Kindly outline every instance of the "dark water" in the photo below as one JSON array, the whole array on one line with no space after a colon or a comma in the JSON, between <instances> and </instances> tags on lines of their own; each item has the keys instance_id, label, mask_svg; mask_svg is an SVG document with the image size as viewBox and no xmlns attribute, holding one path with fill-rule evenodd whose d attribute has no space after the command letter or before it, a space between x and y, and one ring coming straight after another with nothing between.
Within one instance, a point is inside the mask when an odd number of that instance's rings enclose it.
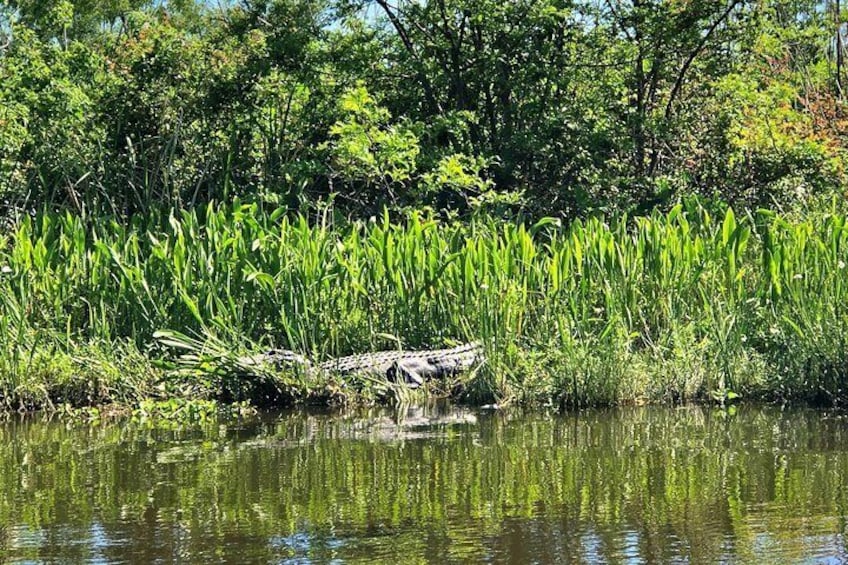
<instances>
[{"instance_id":1,"label":"dark water","mask_svg":"<svg viewBox=\"0 0 848 565\"><path fill-rule=\"evenodd\" d=\"M297 412L189 431L152 430L127 423L97 426L27 420L0 425L0 562L226 562L230 563L421 562L622 562L840 563L847 561L846 518L848 511L848 418L822 411L742 407L733 416L703 408L633 408L555 416L538 413L489 413L441 408L411 410L401 418L387 410L334 415Z\"/></svg>"}]
</instances>

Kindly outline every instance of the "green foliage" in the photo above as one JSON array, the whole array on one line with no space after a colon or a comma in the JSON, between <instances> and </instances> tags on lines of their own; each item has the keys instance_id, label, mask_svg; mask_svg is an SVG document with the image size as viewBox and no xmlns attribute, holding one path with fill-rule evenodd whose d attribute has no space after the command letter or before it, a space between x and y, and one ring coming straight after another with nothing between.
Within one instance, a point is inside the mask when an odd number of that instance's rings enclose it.
<instances>
[{"instance_id":1,"label":"green foliage","mask_svg":"<svg viewBox=\"0 0 848 565\"><path fill-rule=\"evenodd\" d=\"M823 39L823 31L827 29L819 14L814 13L802 22L789 25L778 6L764 11L756 33L751 36L751 59L747 66L726 74L715 82L716 97L711 110L722 132L715 131L709 147L722 153L725 160L711 164L701 163L694 172L710 191L720 191L748 204L772 207L803 203L844 184L846 151L838 130L845 128L843 103L832 93L830 64L816 43ZM711 166L716 172L707 172Z\"/></svg>"},{"instance_id":2,"label":"green foliage","mask_svg":"<svg viewBox=\"0 0 848 565\"><path fill-rule=\"evenodd\" d=\"M150 0L7 0L8 8L13 11L20 23L37 32L40 38L45 40L58 39L65 43L71 38L77 39L94 36L105 25L112 25L130 12L152 4Z\"/></svg>"},{"instance_id":3,"label":"green foliage","mask_svg":"<svg viewBox=\"0 0 848 565\"><path fill-rule=\"evenodd\" d=\"M86 187L91 165L99 165L99 144L104 130L94 117L97 101L90 86L100 78L98 68L101 59L81 43L72 43L67 49L39 42L33 33L25 28L15 28L15 40L8 55L0 60L0 116L0 173L0 194L14 195L21 185L30 185L35 193L27 196L36 199L57 197L67 201L79 209L86 200L79 193L81 185Z\"/></svg>"},{"instance_id":4,"label":"green foliage","mask_svg":"<svg viewBox=\"0 0 848 565\"><path fill-rule=\"evenodd\" d=\"M816 2L596 2L451 0L395 6L381 0L368 5L340 0L273 0L215 5L190 0L16 1L0 6L0 194L5 208L35 209L43 205L124 214L149 211L151 206L188 207L239 197L305 209L337 194L336 205L353 217L368 217L387 203L394 211L417 205L455 213L521 209L530 216L560 215L571 219L599 211L648 211L686 194L716 195L745 206L791 206L818 194L839 192L845 181L845 101L835 79L834 14Z\"/></svg>"},{"instance_id":5,"label":"green foliage","mask_svg":"<svg viewBox=\"0 0 848 565\"><path fill-rule=\"evenodd\" d=\"M335 173L344 180L380 184L401 183L410 179L414 171L419 149L417 135L407 126L388 126L389 112L384 108L379 107L365 88L360 86L344 94L340 102L341 110L346 117L330 127L332 164Z\"/></svg>"},{"instance_id":6,"label":"green foliage","mask_svg":"<svg viewBox=\"0 0 848 565\"><path fill-rule=\"evenodd\" d=\"M486 164L482 158L473 158L463 154L454 153L440 159L434 170L425 174L422 180L426 190L433 191L449 188L460 193L477 194L487 191L492 187L493 183L482 178L482 172Z\"/></svg>"},{"instance_id":7,"label":"green foliage","mask_svg":"<svg viewBox=\"0 0 848 565\"><path fill-rule=\"evenodd\" d=\"M146 369L127 373L148 376L134 382L81 354L75 344L128 343L129 351L163 354L162 346L190 342L192 354L156 389L166 396L287 401L300 398L341 398L353 384L244 366L242 356L271 347L291 348L317 361L354 352L397 347L437 347L480 338L486 343L489 360L481 372L458 384L473 398L523 399L574 405L666 398L676 399L762 395L837 403L846 400L845 294L844 269L848 261L848 219L833 211L793 222L767 211L737 217L731 209L709 209L693 201L652 216L604 222L594 217L559 229L551 219L529 226L479 216L469 224L443 223L414 212L398 225L387 218L341 226L286 217L283 208L269 214L254 205L208 206L204 211L174 213L160 222L86 222L71 214L21 218L0 256L0 334L9 346L0 360L0 394L9 402L41 403L55 395L76 400L131 397L159 386ZM102 371L115 377L94 378Z\"/></svg>"},{"instance_id":8,"label":"green foliage","mask_svg":"<svg viewBox=\"0 0 848 565\"><path fill-rule=\"evenodd\" d=\"M597 2L458 0L394 4L315 0L264 0L215 6L190 0L16 1L0 4L0 223L7 228L0 257L1 333L12 344L1 368L5 403L43 404L58 393L26 383L29 374L55 375L79 398L127 397L136 388L82 393L72 348L129 342L136 353L149 347L154 331L171 329L243 350L265 343L288 346L319 357L383 345L381 335L402 336L409 345L439 345L451 339L484 337L493 349L492 369L467 386L469 392L506 397L535 396L569 404L655 397L757 392L772 370L787 396L843 398L841 286L837 283L844 231L837 213L789 219L824 196L845 196L847 124L843 89L844 58L835 53L840 16L817 2ZM210 379L201 386L169 382L175 394L240 393L236 383ZM719 196L738 212L673 205L691 195ZM325 384L293 380L281 386L291 397L325 393ZM562 217L574 222L563 229L495 220ZM757 207L788 210L779 221Z\"/></svg>"},{"instance_id":9,"label":"green foliage","mask_svg":"<svg viewBox=\"0 0 848 565\"><path fill-rule=\"evenodd\" d=\"M164 427L183 427L195 425L202 425L211 423L217 418L218 406L214 401L204 400L172 398L164 401L144 400L139 403L132 413L133 420L141 425Z\"/></svg>"}]
</instances>

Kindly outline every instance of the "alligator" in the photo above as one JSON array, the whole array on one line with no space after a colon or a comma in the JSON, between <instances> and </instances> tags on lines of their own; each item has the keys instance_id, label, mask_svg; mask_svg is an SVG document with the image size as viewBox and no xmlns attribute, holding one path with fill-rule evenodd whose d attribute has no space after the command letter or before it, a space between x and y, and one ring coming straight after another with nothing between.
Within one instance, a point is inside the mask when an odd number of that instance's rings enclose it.
<instances>
[{"instance_id":1,"label":"alligator","mask_svg":"<svg viewBox=\"0 0 848 565\"><path fill-rule=\"evenodd\" d=\"M331 359L315 365L304 356L290 350L274 349L258 355L241 358L240 362L247 365L270 365L280 369L287 367L297 367L307 372L342 375L360 375L384 378L391 382L403 382L410 388L418 388L428 380L452 376L471 369L484 361L484 353L482 345L476 341L451 348L414 351L393 350L359 354Z\"/></svg>"}]
</instances>

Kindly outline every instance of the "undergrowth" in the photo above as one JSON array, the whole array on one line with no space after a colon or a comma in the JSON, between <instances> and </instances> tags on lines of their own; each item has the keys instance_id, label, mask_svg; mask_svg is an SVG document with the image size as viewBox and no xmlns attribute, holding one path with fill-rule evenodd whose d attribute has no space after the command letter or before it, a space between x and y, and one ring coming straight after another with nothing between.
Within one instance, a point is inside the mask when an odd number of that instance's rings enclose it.
<instances>
[{"instance_id":1,"label":"undergrowth","mask_svg":"<svg viewBox=\"0 0 848 565\"><path fill-rule=\"evenodd\" d=\"M845 266L848 261L847 218L833 211L790 221L766 210L737 217L731 209L706 207L694 201L646 217L592 218L562 228L552 218L530 225L480 218L467 223L446 223L418 213L394 222L387 215L367 222L339 223L329 213L312 219L240 203L122 221L50 213L19 217L0 243L0 404L8 409L115 402L134 404L150 398L203 398L278 404L305 400L328 402L395 397L405 392L324 376L239 368L234 359L272 347L289 348L317 361L333 356L380 349L438 347L476 339L486 344L487 360L480 370L454 383L439 383L439 391L475 402L517 401L569 406L629 402L744 397L835 403L845 401L848 370ZM180 342L192 355L175 363Z\"/></svg>"}]
</instances>

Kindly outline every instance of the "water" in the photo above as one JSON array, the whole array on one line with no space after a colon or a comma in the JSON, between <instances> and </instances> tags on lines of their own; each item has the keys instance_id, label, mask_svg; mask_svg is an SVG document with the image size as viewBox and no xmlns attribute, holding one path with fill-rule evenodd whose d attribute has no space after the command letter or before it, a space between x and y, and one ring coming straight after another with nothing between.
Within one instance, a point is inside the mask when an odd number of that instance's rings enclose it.
<instances>
[{"instance_id":1,"label":"water","mask_svg":"<svg viewBox=\"0 0 848 565\"><path fill-rule=\"evenodd\" d=\"M846 514L848 510L848 419L837 412L742 407L733 415L702 408L636 408L583 412L559 416L537 413L494 413L437 407L400 414L379 410L343 414L295 412L183 431L154 430L126 423L92 426L29 419L0 425L0 562L254 563L445 562L581 563L718 562L846 563Z\"/></svg>"}]
</instances>

